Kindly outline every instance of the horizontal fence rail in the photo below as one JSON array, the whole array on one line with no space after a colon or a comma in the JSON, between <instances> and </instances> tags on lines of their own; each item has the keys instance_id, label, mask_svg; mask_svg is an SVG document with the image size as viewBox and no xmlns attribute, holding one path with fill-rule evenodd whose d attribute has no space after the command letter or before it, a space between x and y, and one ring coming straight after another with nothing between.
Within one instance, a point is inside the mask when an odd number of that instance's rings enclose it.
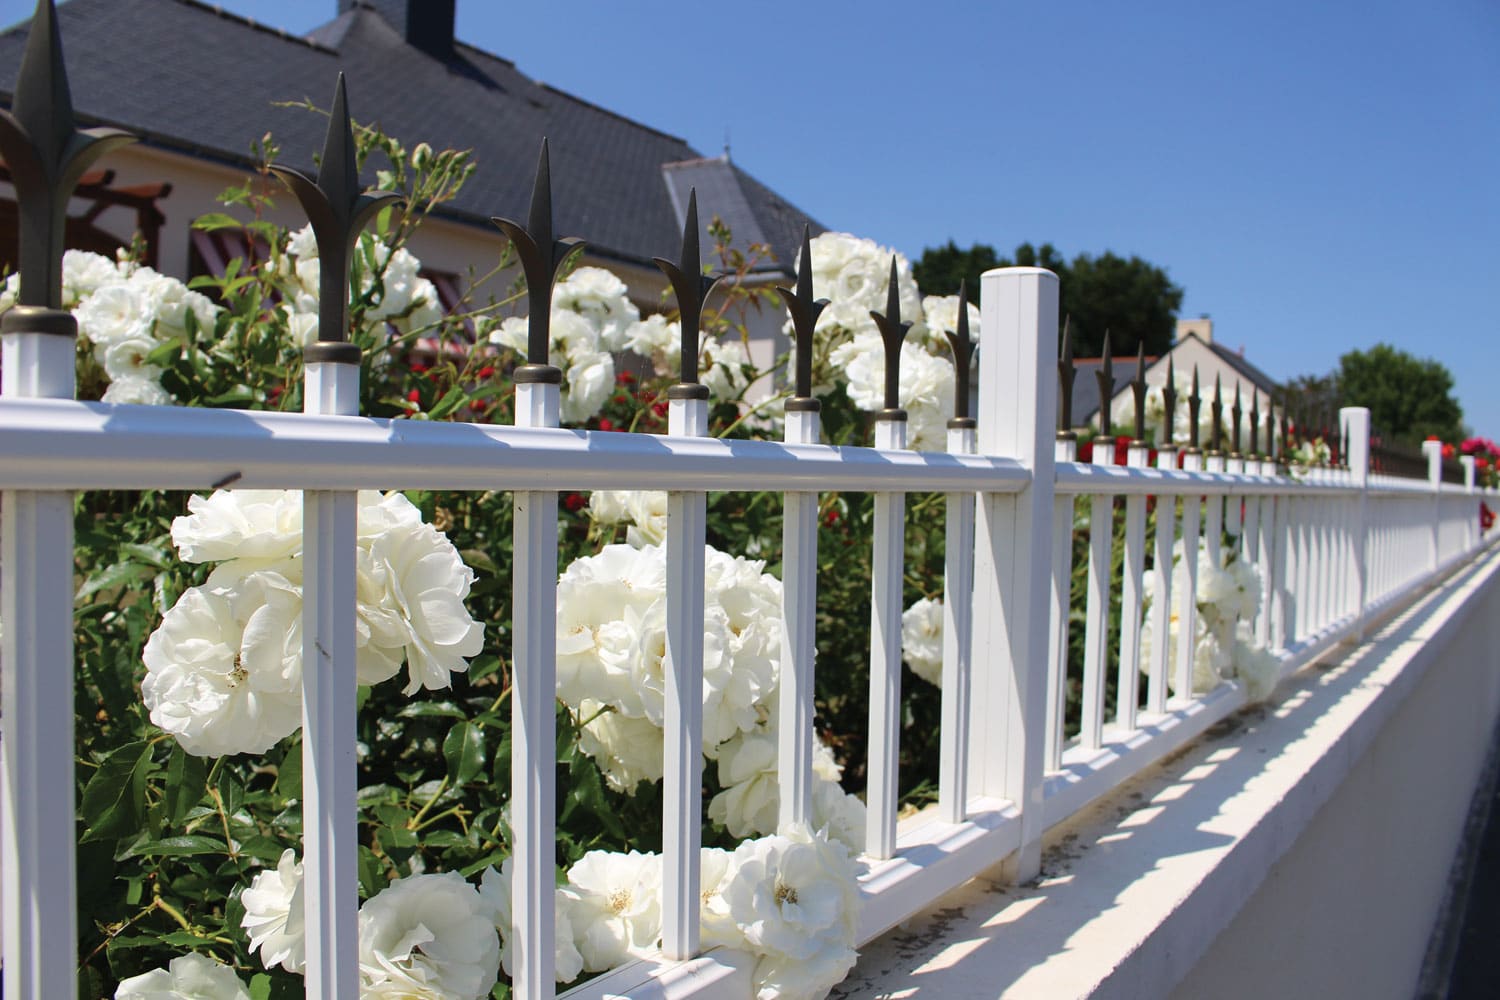
<instances>
[{"instance_id":1,"label":"horizontal fence rail","mask_svg":"<svg viewBox=\"0 0 1500 1000\"><path fill-rule=\"evenodd\" d=\"M515 557L529 596L548 594L556 563L555 514L558 490L665 488L686 499L671 509L668 593L699 598L676 606L672 643L690 643L677 661L692 664L690 638L701 627L701 497L709 490L782 490L791 512L802 496L830 489L947 493L957 545L948 549L953 633L945 639L944 720L958 742L944 743L940 806L897 823L892 750L872 806L858 939L868 941L966 879L1003 861L1017 879L1035 874L1042 833L1246 702L1245 681L1195 686L1191 661L1168 667L1171 616L1191 638L1198 560L1177 581L1164 571L1175 547L1252 564L1260 574L1248 633L1266 645L1276 676L1294 670L1339 640L1358 638L1372 620L1482 547L1476 489L1442 483L1435 459L1427 483L1367 473L1366 411L1347 409L1353 468L1285 471L1266 459L1191 454L1180 468L1150 468L1144 447L1117 466L1106 448L1085 464L1052 440L1055 277L1032 269L1004 269L984 277L985 334L999 348L981 357L981 404L977 445L959 434L949 454L827 446L789 425L789 443L581 432L549 428L545 401L533 427L498 427L301 414L153 408L25 398L8 390L0 402L0 479L6 516L5 595L24 594L71 559L65 523L43 528L35 548L18 548L29 497L59 497L72 490L242 486L306 488L321 561L309 563L311 634L334 635L344 582L334 570L353 554L341 498L367 487L513 490L527 542ZM681 964L732 974L738 959L696 957L696 878L679 862L680 877L667 880L670 955L578 987L580 997L659 977ZM1089 514L1083 727L1070 736L1063 706L1075 511ZM809 619L817 581L803 574L786 588L788 709L810 697ZM517 840L550 838L551 772L526 756L552 737L549 727L516 730L517 793L534 802ZM19 635L50 657L65 657L72 621L18 600L5 603L7 664L28 662ZM550 663L554 604L532 597L516 619L517 663ZM673 857L694 855L697 804L674 796L667 838L684 837ZM336 846L347 816L324 825L331 853L308 877L329 891L343 878ZM688 669L668 688L673 713L692 723L702 677ZM353 730L334 716L310 739L312 753L347 754ZM8 926L37 927L23 894L57 890L45 880L9 893ZM787 737L781 745L782 770L794 783L811 764L807 742ZM886 707L872 717L871 745L893 747L899 719ZM676 748L669 769L694 788L696 738ZM550 689L525 691L526 727L551 710ZM531 896L545 899L547 851L534 844ZM786 531L815 545L817 525L803 514L789 520ZM889 628L891 594L872 596L878 626ZM887 518L896 535L882 544L898 553L903 521L896 505ZM330 921L329 941L347 949L347 922ZM1116 517L1123 519L1123 559L1112 558ZM539 975L523 995L548 996L552 983ZM318 903L331 914L350 903L337 894ZM14 845L24 829L8 817L3 836ZM524 946L551 950L550 936L537 932ZM978 498L973 529L966 527L965 498ZM807 810L793 793L784 807L791 818ZM888 560L885 579L900 579L897 558ZM71 806L51 823L71 830ZM6 700L10 720L24 703Z\"/></svg>"}]
</instances>

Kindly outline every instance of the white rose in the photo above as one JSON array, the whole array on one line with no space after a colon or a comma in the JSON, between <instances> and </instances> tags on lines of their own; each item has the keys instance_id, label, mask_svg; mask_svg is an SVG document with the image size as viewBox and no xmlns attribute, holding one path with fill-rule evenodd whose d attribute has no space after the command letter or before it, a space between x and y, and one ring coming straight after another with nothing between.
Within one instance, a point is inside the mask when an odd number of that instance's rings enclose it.
<instances>
[{"instance_id":1,"label":"white rose","mask_svg":"<svg viewBox=\"0 0 1500 1000\"><path fill-rule=\"evenodd\" d=\"M116 404L162 406L171 404L176 400L160 384L148 378L133 376L125 376L111 382L101 397L102 402Z\"/></svg>"},{"instance_id":2,"label":"white rose","mask_svg":"<svg viewBox=\"0 0 1500 1000\"><path fill-rule=\"evenodd\" d=\"M661 933L660 891L662 878L660 857L654 854L590 851L569 870L568 881L579 893L573 920L586 972L597 972L611 969L632 957L648 954L657 947Z\"/></svg>"},{"instance_id":3,"label":"white rose","mask_svg":"<svg viewBox=\"0 0 1500 1000\"><path fill-rule=\"evenodd\" d=\"M192 588L183 594L148 640L142 656L148 673L142 683L142 695L153 723L174 736L187 753L202 756L263 752L301 726L301 598L299 590L276 572L260 571L242 578L233 590Z\"/></svg>"},{"instance_id":4,"label":"white rose","mask_svg":"<svg viewBox=\"0 0 1500 1000\"><path fill-rule=\"evenodd\" d=\"M625 495L625 504L633 525L626 534L629 544L637 547L662 545L666 542L668 513L668 495L666 491L628 491Z\"/></svg>"},{"instance_id":5,"label":"white rose","mask_svg":"<svg viewBox=\"0 0 1500 1000\"><path fill-rule=\"evenodd\" d=\"M632 491L595 490L591 493L588 504L588 513L595 522L603 524L616 524L630 519L630 514L626 503Z\"/></svg>"},{"instance_id":6,"label":"white rose","mask_svg":"<svg viewBox=\"0 0 1500 1000\"><path fill-rule=\"evenodd\" d=\"M723 340L709 340L704 346L701 358L701 381L708 386L713 400L719 401L737 400L749 384L745 369L752 363L748 351L740 339Z\"/></svg>"},{"instance_id":7,"label":"white rose","mask_svg":"<svg viewBox=\"0 0 1500 1000\"><path fill-rule=\"evenodd\" d=\"M63 305L69 309L102 287L123 282L125 278L121 273L116 262L107 257L91 252L70 249L65 251L62 262Z\"/></svg>"},{"instance_id":8,"label":"white rose","mask_svg":"<svg viewBox=\"0 0 1500 1000\"><path fill-rule=\"evenodd\" d=\"M437 690L451 687L451 673L467 671L467 658L477 655L483 648L483 629L469 614L464 602L475 577L446 537L430 525L420 523L402 528L390 528L369 540L368 559L360 561L362 594L379 595L374 605L361 600L361 618L371 629L370 644L391 651L402 648L408 665L408 682L403 692L409 695L422 688Z\"/></svg>"},{"instance_id":9,"label":"white rose","mask_svg":"<svg viewBox=\"0 0 1500 1000\"><path fill-rule=\"evenodd\" d=\"M162 369L158 366L147 362L148 355L160 345L150 337L137 332L119 339L96 345L95 352L107 375L114 382L134 378L153 382L160 377Z\"/></svg>"},{"instance_id":10,"label":"white rose","mask_svg":"<svg viewBox=\"0 0 1500 1000\"><path fill-rule=\"evenodd\" d=\"M300 551L302 542L302 499L300 491L270 490L219 490L207 497L192 495L188 501L189 514L175 518L171 527L172 540L183 560L196 563L241 559L277 560L291 557Z\"/></svg>"},{"instance_id":11,"label":"white rose","mask_svg":"<svg viewBox=\"0 0 1500 1000\"><path fill-rule=\"evenodd\" d=\"M922 300L923 313L928 333L929 350L941 354L951 350L944 333L957 333L959 296L955 295L941 296L925 296ZM976 341L980 338L980 311L971 301L967 308L970 338Z\"/></svg>"},{"instance_id":12,"label":"white rose","mask_svg":"<svg viewBox=\"0 0 1500 1000\"><path fill-rule=\"evenodd\" d=\"M641 781L656 782L662 779L664 771L664 736L660 726L644 718L628 716L613 707L585 697L581 702L576 714L580 724L580 748L598 764L611 788L627 794L633 794Z\"/></svg>"},{"instance_id":13,"label":"white rose","mask_svg":"<svg viewBox=\"0 0 1500 1000\"><path fill-rule=\"evenodd\" d=\"M81 336L96 344L106 344L128 338L151 338L151 317L146 304L137 288L122 282L103 286L81 299L79 306L74 311Z\"/></svg>"},{"instance_id":14,"label":"white rose","mask_svg":"<svg viewBox=\"0 0 1500 1000\"><path fill-rule=\"evenodd\" d=\"M189 953L171 960L167 969L157 969L121 981L114 995L115 1000L250 1000L249 992L232 968L201 954Z\"/></svg>"},{"instance_id":15,"label":"white rose","mask_svg":"<svg viewBox=\"0 0 1500 1000\"><path fill-rule=\"evenodd\" d=\"M578 424L584 423L598 413L610 396L614 386L615 374L613 358L606 352L572 352L564 372L564 383L560 398L560 418L563 423Z\"/></svg>"},{"instance_id":16,"label":"white rose","mask_svg":"<svg viewBox=\"0 0 1500 1000\"><path fill-rule=\"evenodd\" d=\"M306 951L303 891L303 864L295 860L295 851L288 849L283 852L276 868L262 871L240 895L245 911L240 925L250 937L250 952L259 951L262 964L267 970L279 965L289 972L301 974L305 968Z\"/></svg>"},{"instance_id":17,"label":"white rose","mask_svg":"<svg viewBox=\"0 0 1500 1000\"><path fill-rule=\"evenodd\" d=\"M412 996L435 996L474 1000L488 996L499 972L500 950L491 907L476 889L455 872L416 875L394 881L359 909L360 964L363 995L405 996L398 990L411 989L416 983L429 992L413 992Z\"/></svg>"},{"instance_id":18,"label":"white rose","mask_svg":"<svg viewBox=\"0 0 1500 1000\"><path fill-rule=\"evenodd\" d=\"M557 695L575 711L585 697L600 701L615 701L632 697L628 686L633 673L629 660L635 638L625 619L626 609L634 609L636 622L650 605L665 595L665 561L661 550L654 547L639 550L627 545L607 545L599 554L574 560L559 578L557 594Z\"/></svg>"},{"instance_id":19,"label":"white rose","mask_svg":"<svg viewBox=\"0 0 1500 1000\"><path fill-rule=\"evenodd\" d=\"M567 278L553 287L552 312L569 311L586 318L594 328L598 345L605 351L619 351L626 347L627 333L639 317L639 312L630 301L625 283L610 271L596 267L579 267Z\"/></svg>"},{"instance_id":20,"label":"white rose","mask_svg":"<svg viewBox=\"0 0 1500 1000\"><path fill-rule=\"evenodd\" d=\"M481 878L480 895L491 908L497 929L501 937L501 964L507 975L512 975L512 887L514 862L513 857L507 857L498 871L493 866L486 868ZM579 977L583 969L583 959L575 943L572 916L579 897L578 893L570 887L563 886L556 889L554 909L555 978L558 983L568 983Z\"/></svg>"},{"instance_id":21,"label":"white rose","mask_svg":"<svg viewBox=\"0 0 1500 1000\"><path fill-rule=\"evenodd\" d=\"M921 598L903 613L901 634L903 659L918 677L941 687L943 658L943 605L940 599Z\"/></svg>"},{"instance_id":22,"label":"white rose","mask_svg":"<svg viewBox=\"0 0 1500 1000\"><path fill-rule=\"evenodd\" d=\"M756 970L757 997L784 996L778 989L787 970L793 973L786 981L787 986L807 991L798 996L821 996L842 978L855 961L854 938L857 926L859 903L855 868L845 847L802 829L743 843L734 851L734 874L720 890L721 903L742 930L752 950L763 957ZM791 960L797 966L792 970L781 960Z\"/></svg>"},{"instance_id":23,"label":"white rose","mask_svg":"<svg viewBox=\"0 0 1500 1000\"><path fill-rule=\"evenodd\" d=\"M675 364L679 356L681 337L679 322L669 322L663 314L653 314L631 325L626 334L624 347L652 361L655 372L659 375L676 375Z\"/></svg>"}]
</instances>

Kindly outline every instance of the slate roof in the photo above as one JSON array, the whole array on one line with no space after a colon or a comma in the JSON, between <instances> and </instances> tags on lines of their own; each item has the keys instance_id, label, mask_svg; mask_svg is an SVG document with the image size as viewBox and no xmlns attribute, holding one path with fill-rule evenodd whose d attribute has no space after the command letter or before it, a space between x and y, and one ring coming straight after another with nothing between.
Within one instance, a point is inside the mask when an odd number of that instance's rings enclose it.
<instances>
[{"instance_id":1,"label":"slate roof","mask_svg":"<svg viewBox=\"0 0 1500 1000\"><path fill-rule=\"evenodd\" d=\"M303 39L296 37L192 0L69 0L57 9L74 104L81 119L127 128L154 145L236 165L251 164L250 143L270 130L281 147L284 163L311 168L313 153L321 149L326 120L303 109L273 107L272 101L305 100L327 107L338 70L346 73L353 117L375 123L404 142L472 150L477 168L459 198L441 214L488 228L490 215L525 218L540 138L549 137L557 231L585 238L596 253L637 261L676 256L681 234L680 216L672 203L675 179L692 174L716 182L728 198L723 208L700 192L700 214L706 221L719 211L739 234L741 224L769 241L789 274L806 215L732 164L707 160L686 142L528 78L510 61L459 42L450 61L438 59L409 44L377 11L361 7L347 10ZM8 105L26 36L25 23L0 33L0 92ZM710 170L682 166L693 162L723 164Z\"/></svg>"},{"instance_id":2,"label":"slate roof","mask_svg":"<svg viewBox=\"0 0 1500 1000\"><path fill-rule=\"evenodd\" d=\"M1208 341L1205 346L1244 378L1260 388L1262 392L1274 398L1280 398L1281 388L1277 383L1256 366L1252 364L1240 353L1230 349L1215 341ZM1201 340L1197 335L1189 333L1188 336Z\"/></svg>"}]
</instances>

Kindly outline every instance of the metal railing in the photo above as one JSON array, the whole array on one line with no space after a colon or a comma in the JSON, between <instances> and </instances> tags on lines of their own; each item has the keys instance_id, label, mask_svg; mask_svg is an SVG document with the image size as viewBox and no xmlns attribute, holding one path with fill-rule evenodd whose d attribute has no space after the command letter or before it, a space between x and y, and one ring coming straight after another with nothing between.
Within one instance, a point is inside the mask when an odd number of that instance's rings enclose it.
<instances>
[{"instance_id":1,"label":"metal railing","mask_svg":"<svg viewBox=\"0 0 1500 1000\"><path fill-rule=\"evenodd\" d=\"M114 133L78 133L55 99L60 71L45 2L35 23L13 115L1 116L0 145L35 225L23 230L22 305L4 315L0 427L0 617L4 618L0 816L5 995L16 1000L73 995L76 880L69 843L74 830L73 662L73 491L103 489L299 488L305 491L304 803L308 997L356 996L355 491L365 487L512 491L515 504L511 801L515 867L514 994L528 999L553 995L557 503L560 490L669 489L663 953L576 989L578 997L628 992L648 982L667 995L717 995L713 970L743 969L742 956L698 953L704 508L707 490L782 491L786 499L779 773L783 825L807 819L814 747L812 686L818 490L862 490L876 494L872 617L868 821L858 940L864 943L976 874L1002 864L1018 880L1038 872L1043 832L1245 703L1243 684L1193 690L1196 559L1188 558L1188 592L1171 593L1171 572L1155 572L1150 612L1159 638L1174 607L1182 620L1177 677L1169 676L1166 640L1141 657L1146 558L1165 569L1179 538L1188 554L1229 545L1259 568L1266 592L1253 628L1286 673L1297 668L1483 547L1474 487L1443 484L1433 450L1425 484L1369 474L1368 411L1341 411L1349 465L1286 475L1266 457L1189 453L1180 470L1169 447L1149 469L1147 448L1134 445L1123 467L1106 448L1084 465L1057 435L1057 277L1041 268L1003 268L983 275L978 417L955 416L946 454L901 451L903 422L892 397L877 421L877 448L820 445L817 405L801 372L782 442L706 439L706 395L685 346L682 380L671 392L668 436L559 430L557 372L546 365L549 288L564 242L553 239L544 147L528 224L504 223L526 269L532 302L530 363L516 370L516 427L378 420L356 414L359 369L340 338L348 276L335 251L383 199L357 190L340 87L319 176L288 179L314 220L324 265L319 343L307 349L305 414L121 406L74 401L73 318L58 309L56 221L81 162L119 139ZM897 822L903 502L905 492L945 492L948 505L940 794L936 808ZM1066 740L1063 713L1074 504L1091 507L1082 729ZM666 265L691 339L701 298L696 221L690 213L678 262ZM789 304L800 338L810 337L817 307L805 269ZM894 294L882 323L889 348L904 335ZM1115 500L1123 506L1123 567L1113 572ZM1114 587L1121 593L1120 641L1109 641ZM1114 704L1108 700L1110 663L1119 669Z\"/></svg>"}]
</instances>

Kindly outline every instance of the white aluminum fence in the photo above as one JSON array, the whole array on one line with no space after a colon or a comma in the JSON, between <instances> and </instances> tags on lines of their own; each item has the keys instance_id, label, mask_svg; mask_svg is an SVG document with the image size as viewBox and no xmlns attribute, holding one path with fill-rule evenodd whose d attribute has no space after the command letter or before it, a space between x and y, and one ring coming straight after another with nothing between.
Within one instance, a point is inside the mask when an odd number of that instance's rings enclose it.
<instances>
[{"instance_id":1,"label":"white aluminum fence","mask_svg":"<svg viewBox=\"0 0 1500 1000\"><path fill-rule=\"evenodd\" d=\"M807 817L812 757L812 686L818 490L868 491L878 495L872 609L869 833L858 940L869 940L972 876L1001 864L1014 879L1036 874L1043 831L1245 703L1238 685L1191 691L1193 601L1156 572L1154 594L1142 590L1146 559L1169 565L1175 539L1217 550L1226 524L1241 556L1260 568L1266 591L1254 629L1289 673L1341 640L1357 640L1370 621L1481 549L1476 489L1441 484L1435 451L1428 483L1367 476L1368 411L1344 410L1353 468L1282 475L1268 462L1189 454L1179 471L1170 450L1150 469L1145 448L1132 448L1127 466L1110 465L1110 448L1083 465L1055 438L1057 277L1039 268L1002 268L983 276L978 429L953 431L948 455L819 445L816 413L789 413L785 443L706 439L701 400L673 399L668 437L556 430L557 386L521 385L518 427L377 420L351 415L351 366L310 364L306 414L114 406L73 401L71 339L28 330L18 317L5 326L0 418L3 769L0 773L5 992L13 1000L71 996L76 956L59 942L75 941L73 839L72 491L106 489L300 488L306 491L306 643L305 804L309 997L353 997L357 980L353 641L354 491L362 488L513 491L515 507L513 791L517 996L552 995L556 506L559 490L670 489L669 600L663 958L635 963L574 990L574 995L734 995L729 983L749 982L745 955L697 956L704 501L707 490L783 490L786 542L780 760L783 823ZM903 493L946 492L949 506L940 793L937 807L897 823ZM1074 506L1091 509L1082 731L1065 741L1063 717ZM1167 614L1174 606L1182 620L1178 678L1167 676ZM1112 572L1113 506L1124 508L1123 572ZM1144 664L1138 643L1147 598L1156 640ZM1109 641L1110 592L1118 589L1123 610L1117 647ZM1119 665L1113 703L1107 697L1109 664Z\"/></svg>"}]
</instances>

